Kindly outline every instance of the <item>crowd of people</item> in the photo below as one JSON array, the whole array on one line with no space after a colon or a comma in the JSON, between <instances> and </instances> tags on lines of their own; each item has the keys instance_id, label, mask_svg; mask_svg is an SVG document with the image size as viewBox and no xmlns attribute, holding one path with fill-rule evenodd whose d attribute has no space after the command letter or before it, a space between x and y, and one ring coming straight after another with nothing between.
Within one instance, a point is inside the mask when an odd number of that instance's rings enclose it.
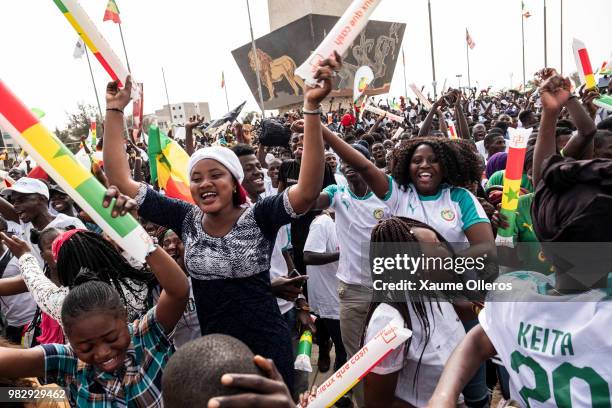
<instances>
[{"instance_id":1,"label":"crowd of people","mask_svg":"<svg viewBox=\"0 0 612 408\"><path fill-rule=\"evenodd\" d=\"M410 340L379 361L362 382L335 403L337 407L466 407L513 406L610 407L612 370L606 356L612 350L604 328L611 319L608 270L561 251L550 250L546 243L611 242L612 116L592 103L599 93L612 93L612 89L573 90L569 81L550 68L537 73L534 88L525 92L466 89L447 89L439 99L427 101L403 97L378 106L404 119L399 121L351 107L335 107L328 97L341 62L338 56L322 61L315 77L323 86L304 88L304 107L255 123L233 123L223 134L202 132L202 120L191 117L180 142L190 157L187 170L193 203L171 198L150 179L146 139L134 131L132 141L124 138L124 111L130 102L131 80L121 90L115 81L107 87L105 124L100 142L104 161L94 172L107 189L102 206L111 208L114 218L133 213L155 242L143 265L120 248L53 180L33 178L15 169L9 172L15 183L0 193L0 310L4 321L0 341L0 385L6 387L65 387L67 398L54 406L131 407L284 407L307 406L316 396L306 372L294 369L298 340L305 329L312 332L318 347L317 370L322 374L341 367L391 321L399 321L413 332ZM509 282L519 291L487 293L484 303L447 297L439 291L401 294L403 301L382 301L376 296L369 261L376 244L417 243L429 257L485 257L499 265L486 281ZM530 129L515 217L510 220L500 211L510 134L516 129ZM498 228L510 229L515 247L497 247L495 238ZM416 274L436 280L436 271L422 269Z\"/></svg>"}]
</instances>

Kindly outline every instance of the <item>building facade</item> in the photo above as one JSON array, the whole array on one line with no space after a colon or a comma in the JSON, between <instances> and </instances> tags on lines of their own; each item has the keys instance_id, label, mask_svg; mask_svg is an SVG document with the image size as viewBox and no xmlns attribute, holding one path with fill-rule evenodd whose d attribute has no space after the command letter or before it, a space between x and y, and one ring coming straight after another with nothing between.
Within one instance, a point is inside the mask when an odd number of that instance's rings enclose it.
<instances>
[{"instance_id":1,"label":"building facade","mask_svg":"<svg viewBox=\"0 0 612 408\"><path fill-rule=\"evenodd\" d=\"M201 117L206 121L210 121L211 119L209 104L206 102L184 102L168 105L164 105L161 109L156 110L154 114L146 115L145 118L150 121L156 120L161 130L166 132L173 126L184 126L188 121L190 117L199 115Z\"/></svg>"}]
</instances>

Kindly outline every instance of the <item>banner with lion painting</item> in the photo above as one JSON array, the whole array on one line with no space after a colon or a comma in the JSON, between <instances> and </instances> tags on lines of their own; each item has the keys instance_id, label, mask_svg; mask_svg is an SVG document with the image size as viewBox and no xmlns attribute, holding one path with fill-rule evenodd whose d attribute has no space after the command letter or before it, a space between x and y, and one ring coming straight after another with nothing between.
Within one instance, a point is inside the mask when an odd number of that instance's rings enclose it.
<instances>
[{"instance_id":1,"label":"banner with lion painting","mask_svg":"<svg viewBox=\"0 0 612 408\"><path fill-rule=\"evenodd\" d=\"M255 99L259 103L256 74L257 66L259 68L265 109L273 109L301 102L303 93L302 88L304 84L302 79L294 74L295 69L306 60L310 52L316 48L336 22L338 17L311 14L295 21L256 40L256 52L254 53L250 42L235 50L232 53ZM368 65L374 73L374 79L366 92L367 96L388 93L396 65L406 24L377 21L371 20L343 56L344 64L340 72L336 90L330 96L351 96L356 71L360 66Z\"/></svg>"}]
</instances>

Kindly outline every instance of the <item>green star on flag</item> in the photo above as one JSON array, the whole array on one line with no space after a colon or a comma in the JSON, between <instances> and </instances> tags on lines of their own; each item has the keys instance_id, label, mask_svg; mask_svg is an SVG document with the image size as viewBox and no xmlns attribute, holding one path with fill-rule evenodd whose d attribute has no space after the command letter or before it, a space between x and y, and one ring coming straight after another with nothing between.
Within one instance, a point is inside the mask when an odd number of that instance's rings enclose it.
<instances>
[{"instance_id":1,"label":"green star on flag","mask_svg":"<svg viewBox=\"0 0 612 408\"><path fill-rule=\"evenodd\" d=\"M517 190L509 189L509 191L505 194L508 201L509 202L510 202L515 199L518 200L518 192Z\"/></svg>"}]
</instances>

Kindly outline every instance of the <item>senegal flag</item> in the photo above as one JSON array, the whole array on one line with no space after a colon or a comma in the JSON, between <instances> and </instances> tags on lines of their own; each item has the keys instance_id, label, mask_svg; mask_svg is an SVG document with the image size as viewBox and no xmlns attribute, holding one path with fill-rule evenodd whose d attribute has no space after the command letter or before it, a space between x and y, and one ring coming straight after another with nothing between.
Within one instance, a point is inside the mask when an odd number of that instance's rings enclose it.
<instances>
[{"instance_id":1,"label":"senegal flag","mask_svg":"<svg viewBox=\"0 0 612 408\"><path fill-rule=\"evenodd\" d=\"M152 125L149 129L148 151L151 179L151 183L157 182L158 186L163 189L168 197L176 198L193 203L189 187L189 179L187 173L187 168L189 159L188 155L177 142L171 139L165 134L161 132L157 126Z\"/></svg>"},{"instance_id":2,"label":"senegal flag","mask_svg":"<svg viewBox=\"0 0 612 408\"><path fill-rule=\"evenodd\" d=\"M104 21L112 20L114 23L121 24L121 21L118 8L116 4L115 0L109 0L106 8L103 20Z\"/></svg>"}]
</instances>

